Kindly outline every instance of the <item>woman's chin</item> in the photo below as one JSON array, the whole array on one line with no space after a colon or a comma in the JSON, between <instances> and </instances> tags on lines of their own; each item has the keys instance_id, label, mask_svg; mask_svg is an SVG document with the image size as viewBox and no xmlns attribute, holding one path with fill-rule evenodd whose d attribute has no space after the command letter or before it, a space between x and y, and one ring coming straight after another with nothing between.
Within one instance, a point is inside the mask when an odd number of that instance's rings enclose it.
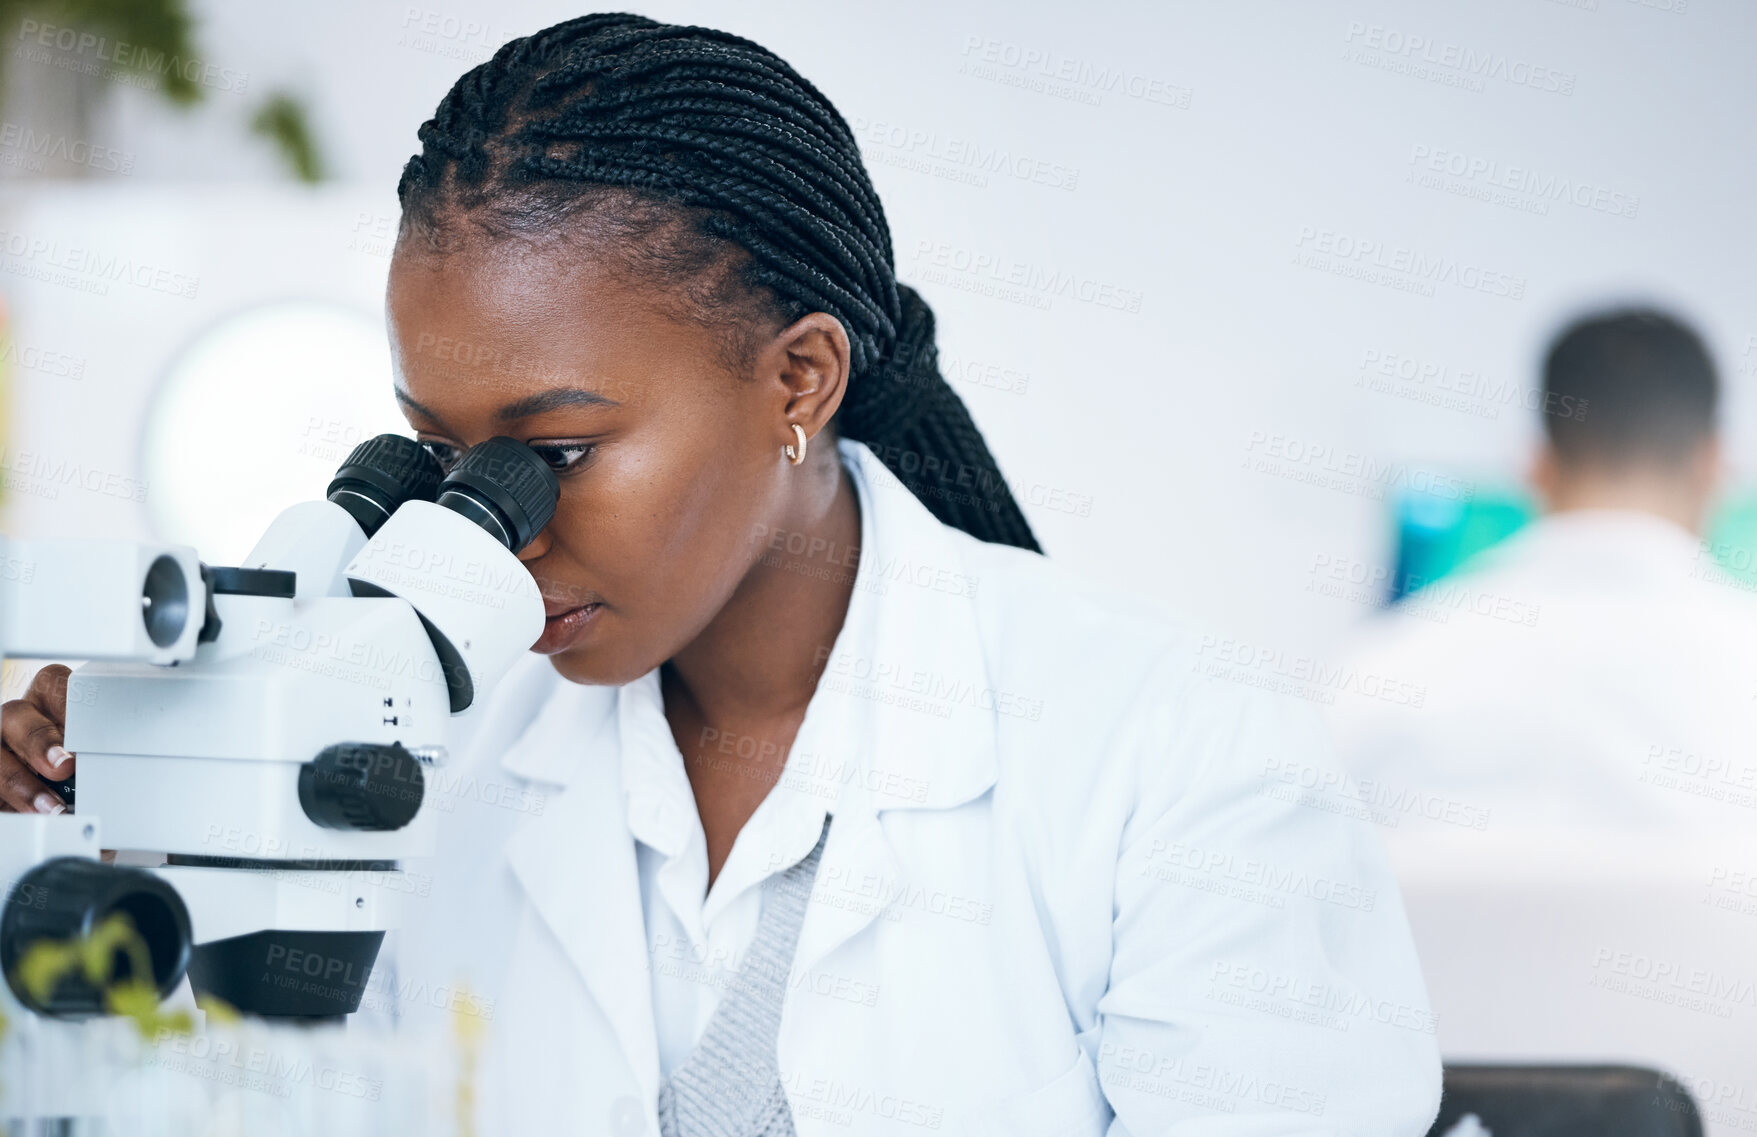
<instances>
[{"instance_id":1,"label":"woman's chin","mask_svg":"<svg viewBox=\"0 0 1757 1137\"><path fill-rule=\"evenodd\" d=\"M583 685L606 686L621 686L640 678L658 664L644 667L623 664L601 649L574 648L547 654L554 669L566 680Z\"/></svg>"}]
</instances>

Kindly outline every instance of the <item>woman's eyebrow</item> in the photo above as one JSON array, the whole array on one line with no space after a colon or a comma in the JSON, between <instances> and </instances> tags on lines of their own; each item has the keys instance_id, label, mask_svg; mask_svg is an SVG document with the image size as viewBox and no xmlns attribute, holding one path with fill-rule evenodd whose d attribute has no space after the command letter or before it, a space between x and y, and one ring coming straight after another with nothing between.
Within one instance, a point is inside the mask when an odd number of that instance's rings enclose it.
<instances>
[{"instance_id":1,"label":"woman's eyebrow","mask_svg":"<svg viewBox=\"0 0 1757 1137\"><path fill-rule=\"evenodd\" d=\"M504 422L532 416L568 406L593 406L614 407L620 405L616 401L597 392L581 388L557 387L536 393L501 407L496 416Z\"/></svg>"},{"instance_id":2,"label":"woman's eyebrow","mask_svg":"<svg viewBox=\"0 0 1757 1137\"><path fill-rule=\"evenodd\" d=\"M407 394L401 387L393 385L393 393L397 401L414 411L436 422L440 421L439 416Z\"/></svg>"},{"instance_id":3,"label":"woman's eyebrow","mask_svg":"<svg viewBox=\"0 0 1757 1137\"><path fill-rule=\"evenodd\" d=\"M621 405L607 396L582 388L560 387L538 392L501 407L495 414L501 421L509 421L532 416L563 407L576 405L613 407ZM437 414L407 394L402 388L393 386L394 397L402 404L436 422L444 421Z\"/></svg>"}]
</instances>

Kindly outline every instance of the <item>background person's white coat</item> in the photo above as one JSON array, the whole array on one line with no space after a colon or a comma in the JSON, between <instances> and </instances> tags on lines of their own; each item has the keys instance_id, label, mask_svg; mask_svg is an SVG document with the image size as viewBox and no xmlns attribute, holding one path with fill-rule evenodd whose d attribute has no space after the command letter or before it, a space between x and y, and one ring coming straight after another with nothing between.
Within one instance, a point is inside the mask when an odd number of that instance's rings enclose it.
<instances>
[{"instance_id":1,"label":"background person's white coat","mask_svg":"<svg viewBox=\"0 0 1757 1137\"><path fill-rule=\"evenodd\" d=\"M1370 799L1405 802L1419 796L1445 805L1405 811L1398 832L1480 830L1486 838L1587 828L1678 837L1751 832L1757 812L1757 761L1749 755L1757 730L1757 596L1718 565L1707 545L1682 526L1646 511L1606 508L1551 513L1473 560L1466 570L1432 583L1356 636L1347 662L1366 674L1392 676L1423 691L1420 707L1365 701L1338 702L1330 716L1338 749Z\"/></svg>"}]
</instances>

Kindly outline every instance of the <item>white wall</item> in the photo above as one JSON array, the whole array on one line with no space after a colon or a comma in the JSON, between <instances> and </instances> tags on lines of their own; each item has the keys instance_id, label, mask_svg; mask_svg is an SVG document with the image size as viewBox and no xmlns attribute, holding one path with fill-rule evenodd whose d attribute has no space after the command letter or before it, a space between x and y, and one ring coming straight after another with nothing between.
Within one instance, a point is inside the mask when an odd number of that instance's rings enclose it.
<instances>
[{"instance_id":1,"label":"white wall","mask_svg":"<svg viewBox=\"0 0 1757 1137\"><path fill-rule=\"evenodd\" d=\"M1318 651L1365 607L1305 592L1316 557L1386 561L1386 480L1516 478L1536 425L1521 405L1469 399L1461 411L1401 397L1438 386L1393 380L1392 394L1359 386L1369 352L1421 361L1459 382L1527 383L1540 341L1560 316L1590 298L1636 294L1671 300L1703 322L1731 385L1732 459L1749 466L1757 285L1752 274L1756 10L1745 0L1470 0L985 5L962 1L837 4L637 3L657 18L721 25L774 48L820 85L856 126L892 223L900 278L917 284L939 312L943 352L970 372L1029 377L1023 393L956 378L1011 478L1050 497L1026 510L1053 554L1188 613L1205 628L1296 651ZM393 184L421 123L455 76L502 41L580 10L534 0L282 4L198 2L203 49L221 84L198 109L179 113L138 89L109 90L88 132L130 159L130 172L68 182L10 181L0 193L0 289L15 318L16 343L85 360L82 379L17 369L8 461L26 448L136 478L142 410L170 355L208 321L268 297L330 297L375 315L385 261L372 233L394 218ZM279 85L306 95L338 182L316 194L288 186L243 125L255 97ZM16 254L18 233L61 250L87 248L199 280L193 300L114 282L102 296L23 277L44 257ZM1427 296L1300 263L1336 241L1376 243L1384 260L1418 254L1477 280L1518 281L1519 299L1439 281ZM56 500L12 492L8 529L28 533L147 531L145 507L120 495L63 488ZM1500 176L1586 187L1634 216L1518 193L1514 204L1478 201L1450 189L1487 188L1486 174L1424 187L1417 155L1446 151L1493 163ZM938 264L985 256L1003 272L1070 277L1135 313L1061 294L1029 303L974 293L984 276ZM959 166L960 154L1022 158L1044 181ZM14 89L47 81L16 43L5 49ZM1313 466L1378 471L1325 488L1292 477ZM241 375L240 428L266 417ZM1272 456L1289 444L1325 455L1306 465ZM287 459L284 430L260 460ZM1417 42L1414 57L1378 50Z\"/></svg>"}]
</instances>

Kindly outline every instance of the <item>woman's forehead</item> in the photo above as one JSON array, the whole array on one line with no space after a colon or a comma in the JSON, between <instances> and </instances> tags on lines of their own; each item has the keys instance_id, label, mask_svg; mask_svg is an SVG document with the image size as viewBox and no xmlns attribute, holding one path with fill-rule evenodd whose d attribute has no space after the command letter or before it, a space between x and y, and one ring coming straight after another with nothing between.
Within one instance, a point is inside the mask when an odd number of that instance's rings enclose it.
<instances>
[{"instance_id":1,"label":"woman's forehead","mask_svg":"<svg viewBox=\"0 0 1757 1137\"><path fill-rule=\"evenodd\" d=\"M534 272L510 274L494 262L430 265L393 263L390 317L399 399L413 410L441 420L447 412L507 420L565 408L606 409L643 403L657 386L674 387L677 379L718 370L717 343L710 330L668 317L657 305L610 274L585 272L550 276Z\"/></svg>"}]
</instances>

